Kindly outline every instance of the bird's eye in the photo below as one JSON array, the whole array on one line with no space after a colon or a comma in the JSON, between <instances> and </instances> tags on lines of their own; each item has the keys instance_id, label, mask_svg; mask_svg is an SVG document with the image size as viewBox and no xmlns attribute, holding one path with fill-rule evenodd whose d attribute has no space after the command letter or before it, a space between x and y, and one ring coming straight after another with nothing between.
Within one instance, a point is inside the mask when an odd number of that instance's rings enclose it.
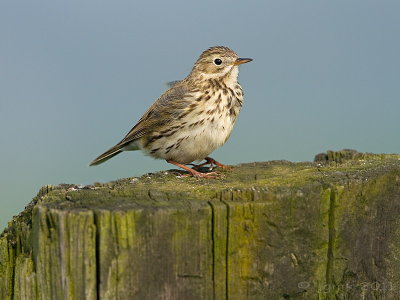
<instances>
[{"instance_id":1,"label":"bird's eye","mask_svg":"<svg viewBox=\"0 0 400 300\"><path fill-rule=\"evenodd\" d=\"M222 64L222 60L218 58L214 60L214 64L217 65L221 65Z\"/></svg>"}]
</instances>

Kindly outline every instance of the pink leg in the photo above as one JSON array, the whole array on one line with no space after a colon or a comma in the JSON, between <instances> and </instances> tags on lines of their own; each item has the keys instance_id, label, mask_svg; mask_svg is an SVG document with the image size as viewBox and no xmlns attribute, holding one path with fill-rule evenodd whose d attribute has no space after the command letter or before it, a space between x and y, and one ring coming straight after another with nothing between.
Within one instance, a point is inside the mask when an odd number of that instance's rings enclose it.
<instances>
[{"instance_id":1,"label":"pink leg","mask_svg":"<svg viewBox=\"0 0 400 300\"><path fill-rule=\"evenodd\" d=\"M227 165L222 164L210 157L207 157L205 158L206 162L198 165L193 165L194 167L194 169L198 169L208 164L210 164L210 168L211 170L214 166L215 165L223 169L229 169L233 168Z\"/></svg>"},{"instance_id":2,"label":"pink leg","mask_svg":"<svg viewBox=\"0 0 400 300\"><path fill-rule=\"evenodd\" d=\"M209 173L202 173L195 170L177 162L172 160L166 160L167 162L175 165L189 172L193 177L200 178L217 178L217 173L213 172Z\"/></svg>"},{"instance_id":3,"label":"pink leg","mask_svg":"<svg viewBox=\"0 0 400 300\"><path fill-rule=\"evenodd\" d=\"M212 165L214 164L219 167L223 169L229 169L233 167L226 165L225 165L217 161L210 157L205 157L206 161Z\"/></svg>"}]
</instances>

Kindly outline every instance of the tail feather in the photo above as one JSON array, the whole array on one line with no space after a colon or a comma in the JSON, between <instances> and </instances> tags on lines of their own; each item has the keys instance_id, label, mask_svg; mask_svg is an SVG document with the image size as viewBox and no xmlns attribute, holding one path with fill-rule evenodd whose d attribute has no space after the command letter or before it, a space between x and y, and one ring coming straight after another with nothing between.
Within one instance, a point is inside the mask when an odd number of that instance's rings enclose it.
<instances>
[{"instance_id":1,"label":"tail feather","mask_svg":"<svg viewBox=\"0 0 400 300\"><path fill-rule=\"evenodd\" d=\"M110 159L123 151L121 147L121 145L116 145L105 152L92 161L89 165L90 166L98 165Z\"/></svg>"}]
</instances>

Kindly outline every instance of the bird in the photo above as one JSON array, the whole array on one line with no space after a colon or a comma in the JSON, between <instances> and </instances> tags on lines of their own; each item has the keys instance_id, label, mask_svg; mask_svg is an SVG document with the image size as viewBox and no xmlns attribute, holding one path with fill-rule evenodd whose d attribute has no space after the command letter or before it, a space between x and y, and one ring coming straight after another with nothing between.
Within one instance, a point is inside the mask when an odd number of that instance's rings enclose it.
<instances>
[{"instance_id":1,"label":"bird","mask_svg":"<svg viewBox=\"0 0 400 300\"><path fill-rule=\"evenodd\" d=\"M89 165L98 165L124 151L142 150L146 154L157 159L162 159L189 172L187 175L199 178L216 178L218 174L214 172L202 173L199 168L209 163L211 171L214 166L226 168L229 167L209 157L210 153L223 145L228 139L236 122L243 103L243 91L237 80L240 65L252 61L252 58L241 58L230 48L223 46L215 46L207 49L198 58L188 76L182 80L170 82L170 87L155 101L123 139L114 146L93 160ZM192 164L201 160L207 160L203 164ZM193 165L193 169L187 166Z\"/></svg>"}]
</instances>

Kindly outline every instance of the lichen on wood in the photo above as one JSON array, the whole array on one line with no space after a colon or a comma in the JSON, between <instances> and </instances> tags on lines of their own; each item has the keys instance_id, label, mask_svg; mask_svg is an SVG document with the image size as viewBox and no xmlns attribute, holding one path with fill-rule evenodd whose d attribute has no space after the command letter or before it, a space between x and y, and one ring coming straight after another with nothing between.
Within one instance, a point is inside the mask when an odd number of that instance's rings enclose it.
<instances>
[{"instance_id":1,"label":"lichen on wood","mask_svg":"<svg viewBox=\"0 0 400 300\"><path fill-rule=\"evenodd\" d=\"M400 155L358 153L352 149L316 155L315 162L292 163L285 161L240 164L230 171L221 171L222 175L217 180L184 178L171 171L87 186L71 185L45 186L23 212L13 219L0 237L0 299L359 299L400 299L400 220Z\"/></svg>"}]
</instances>

